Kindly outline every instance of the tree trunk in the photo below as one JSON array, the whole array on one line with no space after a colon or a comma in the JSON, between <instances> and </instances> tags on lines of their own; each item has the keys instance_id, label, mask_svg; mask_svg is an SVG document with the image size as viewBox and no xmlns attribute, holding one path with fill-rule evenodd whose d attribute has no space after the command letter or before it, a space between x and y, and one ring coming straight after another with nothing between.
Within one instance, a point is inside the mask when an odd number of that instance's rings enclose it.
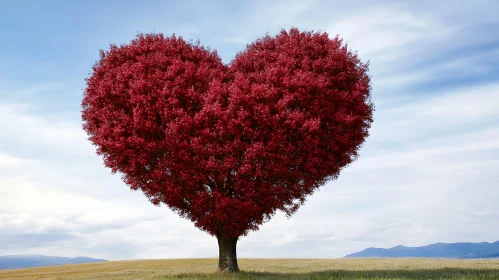
<instances>
[{"instance_id":1,"label":"tree trunk","mask_svg":"<svg viewBox=\"0 0 499 280\"><path fill-rule=\"evenodd\" d=\"M220 271L235 272L239 272L239 267L238 267L236 251L236 245L239 238L227 238L222 235L217 235L217 237L219 248L219 257L218 270Z\"/></svg>"}]
</instances>

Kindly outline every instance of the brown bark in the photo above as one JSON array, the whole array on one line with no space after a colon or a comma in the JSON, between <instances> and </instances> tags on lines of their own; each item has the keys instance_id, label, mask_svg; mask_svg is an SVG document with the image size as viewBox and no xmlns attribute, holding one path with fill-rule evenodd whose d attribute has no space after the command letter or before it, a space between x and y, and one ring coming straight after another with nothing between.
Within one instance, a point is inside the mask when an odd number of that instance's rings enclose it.
<instances>
[{"instance_id":1,"label":"brown bark","mask_svg":"<svg viewBox=\"0 0 499 280\"><path fill-rule=\"evenodd\" d=\"M237 261L236 248L238 238L227 238L222 235L217 235L217 237L219 248L219 257L218 270L220 271L235 272L239 272L239 269Z\"/></svg>"}]
</instances>

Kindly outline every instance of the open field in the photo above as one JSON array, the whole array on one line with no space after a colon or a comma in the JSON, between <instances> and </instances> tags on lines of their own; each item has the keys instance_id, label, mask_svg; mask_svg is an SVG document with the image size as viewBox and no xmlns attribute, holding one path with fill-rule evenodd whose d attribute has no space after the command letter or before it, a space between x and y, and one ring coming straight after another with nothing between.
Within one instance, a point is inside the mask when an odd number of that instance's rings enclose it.
<instances>
[{"instance_id":1,"label":"open field","mask_svg":"<svg viewBox=\"0 0 499 280\"><path fill-rule=\"evenodd\" d=\"M133 279L318 279L389 279L393 280L398 279L499 279L499 260L459 260L437 259L371 259L239 259L239 266L243 271L238 274L216 273L217 259L183 259L161 260L118 261L102 263L83 264L0 271L0 279L24 280L43 279L98 279L102 280Z\"/></svg>"}]
</instances>

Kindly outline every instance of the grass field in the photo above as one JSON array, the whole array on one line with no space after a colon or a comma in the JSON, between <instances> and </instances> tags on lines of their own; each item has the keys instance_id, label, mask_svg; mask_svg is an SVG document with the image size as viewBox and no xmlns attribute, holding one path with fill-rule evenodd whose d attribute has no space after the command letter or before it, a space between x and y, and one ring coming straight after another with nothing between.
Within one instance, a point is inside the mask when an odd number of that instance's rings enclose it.
<instances>
[{"instance_id":1,"label":"grass field","mask_svg":"<svg viewBox=\"0 0 499 280\"><path fill-rule=\"evenodd\" d=\"M437 259L239 259L239 265L242 272L235 274L215 272L217 260L213 259L176 259L172 260L154 260L120 261L101 263L58 266L13 270L0 270L0 279L24 280L43 279L97 279L101 280L134 279L346 279L380 279L384 280L407 279L499 279L499 260L459 260Z\"/></svg>"}]
</instances>

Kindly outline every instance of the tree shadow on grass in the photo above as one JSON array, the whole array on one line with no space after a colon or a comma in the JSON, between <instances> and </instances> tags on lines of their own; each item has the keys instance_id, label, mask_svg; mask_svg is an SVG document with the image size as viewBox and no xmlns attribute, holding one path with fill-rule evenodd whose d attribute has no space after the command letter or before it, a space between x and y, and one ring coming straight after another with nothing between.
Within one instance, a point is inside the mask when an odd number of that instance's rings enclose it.
<instances>
[{"instance_id":1,"label":"tree shadow on grass","mask_svg":"<svg viewBox=\"0 0 499 280\"><path fill-rule=\"evenodd\" d=\"M257 272L243 271L236 274L221 273L205 274L180 274L162 279L262 279L260 280L269 279L285 279L289 280L308 279L321 280L325 279L329 280L344 279L342 280L365 279L391 280L438 279L463 279L476 280L480 279L493 280L499 280L499 269L470 269L445 268L441 269L429 269L425 270L421 269L415 270L366 270L362 271L348 270L330 270L299 273L287 273Z\"/></svg>"}]
</instances>

